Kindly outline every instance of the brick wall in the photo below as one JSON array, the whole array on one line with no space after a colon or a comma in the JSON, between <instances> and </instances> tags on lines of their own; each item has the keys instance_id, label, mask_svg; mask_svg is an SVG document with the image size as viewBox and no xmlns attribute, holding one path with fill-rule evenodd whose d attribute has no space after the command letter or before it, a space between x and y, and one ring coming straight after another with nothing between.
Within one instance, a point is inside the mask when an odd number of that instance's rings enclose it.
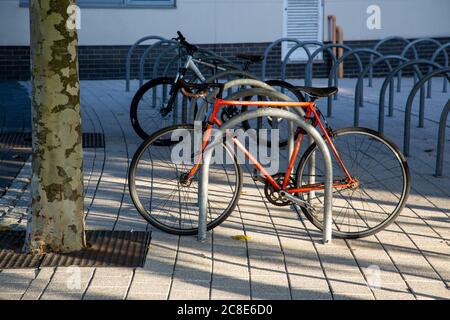
<instances>
[{"instance_id":1,"label":"brick wall","mask_svg":"<svg viewBox=\"0 0 450 320\"><path fill-rule=\"evenodd\" d=\"M79 46L80 79L125 79L125 62L129 46ZM24 46L0 47L0 80L25 80L30 78L29 48ZM262 54L269 43L238 43L236 44L228 44L200 45L200 47L214 51L226 58L233 60L236 53L240 52ZM268 78L278 78L280 74L281 45L277 45L271 52L268 59L267 72ZM314 77L327 77L331 66L331 60L326 52L323 62L314 63ZM389 41L380 48L381 53L400 54L405 45L399 41ZM303 78L305 65L297 63L288 65L286 74L288 78ZM356 77L359 71L355 58L349 57L344 64L345 77ZM147 46L140 46L135 52L132 59L132 78L137 78L139 67L139 58ZM435 46L428 43L418 44L417 49L420 57L429 58L435 50ZM354 48L372 48L378 41L349 41L344 44ZM153 54L146 64L146 78L151 77L150 70L158 50ZM378 64L375 68L375 75L380 76L386 74L387 68L385 64ZM253 65L250 71L256 75L260 75L261 65ZM362 53L361 57L363 64L368 63L369 55ZM450 38L436 39L442 43L450 42ZM441 53L437 63L443 63L444 59ZM170 61L170 54L162 62ZM413 53L411 49L407 57L411 58ZM395 66L396 62L391 63Z\"/></svg>"}]
</instances>

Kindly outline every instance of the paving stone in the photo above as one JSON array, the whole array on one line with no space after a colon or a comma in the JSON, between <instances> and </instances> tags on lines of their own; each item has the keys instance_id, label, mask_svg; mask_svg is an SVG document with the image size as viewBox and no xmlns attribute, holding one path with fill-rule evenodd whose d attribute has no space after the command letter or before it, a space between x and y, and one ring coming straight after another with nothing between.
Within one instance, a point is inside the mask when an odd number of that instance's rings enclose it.
<instances>
[{"instance_id":1,"label":"paving stone","mask_svg":"<svg viewBox=\"0 0 450 320\"><path fill-rule=\"evenodd\" d=\"M229 276L231 277L218 276L214 275L213 279L211 284L213 288L240 288L238 287L248 288L250 287L249 278L248 276L244 277L239 277Z\"/></svg>"},{"instance_id":2,"label":"paving stone","mask_svg":"<svg viewBox=\"0 0 450 320\"><path fill-rule=\"evenodd\" d=\"M208 280L194 280L184 279L174 278L172 283L171 292L174 291L183 291L183 290L187 292L196 291L201 291L207 289L209 293L210 281Z\"/></svg>"},{"instance_id":3,"label":"paving stone","mask_svg":"<svg viewBox=\"0 0 450 320\"><path fill-rule=\"evenodd\" d=\"M374 299L373 295L369 294L358 294L348 293L346 294L334 294L333 297L336 300L374 300Z\"/></svg>"},{"instance_id":4,"label":"paving stone","mask_svg":"<svg viewBox=\"0 0 450 320\"><path fill-rule=\"evenodd\" d=\"M83 298L85 300L122 300L124 299L127 292L127 287L119 286L113 287L109 286L103 287L93 287L89 286L89 287L85 294Z\"/></svg>"},{"instance_id":5,"label":"paving stone","mask_svg":"<svg viewBox=\"0 0 450 320\"><path fill-rule=\"evenodd\" d=\"M127 296L127 300L167 300L167 294L161 294L155 293L157 294L147 293L141 293L143 294L137 293L131 293Z\"/></svg>"},{"instance_id":6,"label":"paving stone","mask_svg":"<svg viewBox=\"0 0 450 320\"><path fill-rule=\"evenodd\" d=\"M21 293L8 293L0 292L0 300L19 300L21 299L23 294Z\"/></svg>"},{"instance_id":7,"label":"paving stone","mask_svg":"<svg viewBox=\"0 0 450 320\"><path fill-rule=\"evenodd\" d=\"M160 282L148 283L141 283L133 282L129 289L129 294L135 295L144 294L154 294L158 295L163 294L168 295L170 288L171 281L158 281Z\"/></svg>"},{"instance_id":8,"label":"paving stone","mask_svg":"<svg viewBox=\"0 0 450 320\"><path fill-rule=\"evenodd\" d=\"M214 300L250 300L250 292L249 288L236 287L228 288L217 288L213 287L211 293L211 299Z\"/></svg>"},{"instance_id":9,"label":"paving stone","mask_svg":"<svg viewBox=\"0 0 450 320\"><path fill-rule=\"evenodd\" d=\"M291 299L291 294L288 285L275 285L264 283L253 282L252 278L252 298L255 299L276 300L280 300Z\"/></svg>"},{"instance_id":10,"label":"paving stone","mask_svg":"<svg viewBox=\"0 0 450 320\"><path fill-rule=\"evenodd\" d=\"M446 300L450 299L450 290L446 287L444 283L439 281L413 281L408 283L416 296L418 300L431 299L439 299L437 300L446 299Z\"/></svg>"},{"instance_id":11,"label":"paving stone","mask_svg":"<svg viewBox=\"0 0 450 320\"><path fill-rule=\"evenodd\" d=\"M63 268L43 270L36 274L29 270L4 270L0 272L0 298L49 299L96 299L132 299L156 300L161 299L250 299L250 278L252 299L331 299L330 282L335 299L414 299L414 295L408 291L408 284L419 299L449 299L449 291L444 284L450 284L448 263L450 230L448 226L450 187L450 159L444 159L445 174L443 178L432 177L435 155L422 152L435 144L437 124L426 119L425 128L413 128L411 137L414 150L408 160L412 178L412 187L408 204L394 224L375 236L349 241L334 239L332 244L324 246L321 242L321 233L305 218L299 219L296 212L289 207L275 207L262 198L263 186L253 181L244 165L244 187L238 207L222 225L214 230L214 238L209 232L207 243L198 243L195 237L180 237L164 233L147 224L135 210L127 189L127 169L130 158L141 141L130 126L127 114L132 94L124 94L122 80L105 81L81 81L83 122L90 131L105 129L106 148L85 151L85 207L89 211L87 222L89 229L153 230L152 239L144 268L99 268L81 269L81 289L69 290L67 285L71 272ZM29 214L31 165L28 161L7 192L0 200L0 221L16 221L20 217ZM353 109L354 79L341 79L339 100L332 102L339 109L329 121L334 128L351 125L348 115ZM361 109L361 124L375 129L377 121L378 90L381 79L374 79L374 88L364 88L367 108ZM408 89L395 96L396 111L394 118L386 118L386 134L400 146L402 137L398 130L403 127L403 110ZM441 107L449 97L436 91L429 103ZM246 233L252 238L247 241L236 241L230 237ZM426 116L436 121L439 113L426 108ZM314 79L315 83L326 85L326 79ZM405 88L411 85L411 79L404 78ZM326 100L320 102L320 109L326 107ZM379 267L379 272L375 275L373 267ZM282 161L286 162L283 149Z\"/></svg>"},{"instance_id":12,"label":"paving stone","mask_svg":"<svg viewBox=\"0 0 450 320\"><path fill-rule=\"evenodd\" d=\"M44 268L39 271L39 272L36 278L32 281L24 294L23 298L21 299L26 300L36 300L40 297L51 280L54 273L54 268Z\"/></svg>"},{"instance_id":13,"label":"paving stone","mask_svg":"<svg viewBox=\"0 0 450 320\"><path fill-rule=\"evenodd\" d=\"M99 277L95 276L92 279L90 283L90 287L112 287L121 286L125 287L129 285L131 281L131 275L129 276L115 276L109 277L103 276Z\"/></svg>"},{"instance_id":14,"label":"paving stone","mask_svg":"<svg viewBox=\"0 0 450 320\"><path fill-rule=\"evenodd\" d=\"M292 291L292 296L293 300L332 300L332 296L328 288L324 289L320 288L293 288Z\"/></svg>"},{"instance_id":15,"label":"paving stone","mask_svg":"<svg viewBox=\"0 0 450 320\"><path fill-rule=\"evenodd\" d=\"M415 299L412 293L408 291L408 289L404 287L397 286L395 287L384 286L380 288L372 288L373 293L376 299L379 300L413 300Z\"/></svg>"},{"instance_id":16,"label":"paving stone","mask_svg":"<svg viewBox=\"0 0 450 320\"><path fill-rule=\"evenodd\" d=\"M40 299L43 300L80 300L82 297L82 293L80 292L60 291L45 291L43 295L42 295Z\"/></svg>"}]
</instances>

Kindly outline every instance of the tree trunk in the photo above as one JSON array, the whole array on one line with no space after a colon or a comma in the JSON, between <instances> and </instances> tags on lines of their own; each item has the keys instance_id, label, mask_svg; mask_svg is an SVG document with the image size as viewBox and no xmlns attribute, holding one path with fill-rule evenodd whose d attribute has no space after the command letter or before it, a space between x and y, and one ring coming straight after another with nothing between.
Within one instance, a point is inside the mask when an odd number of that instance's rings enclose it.
<instances>
[{"instance_id":1,"label":"tree trunk","mask_svg":"<svg viewBox=\"0 0 450 320\"><path fill-rule=\"evenodd\" d=\"M83 199L83 160L81 138L81 122L77 48L77 31L70 25L69 6L76 4L74 0L30 0L30 19L32 79L32 183L32 217L28 222L25 249L34 253L51 252L67 252L81 250L85 245L85 233Z\"/></svg>"}]
</instances>

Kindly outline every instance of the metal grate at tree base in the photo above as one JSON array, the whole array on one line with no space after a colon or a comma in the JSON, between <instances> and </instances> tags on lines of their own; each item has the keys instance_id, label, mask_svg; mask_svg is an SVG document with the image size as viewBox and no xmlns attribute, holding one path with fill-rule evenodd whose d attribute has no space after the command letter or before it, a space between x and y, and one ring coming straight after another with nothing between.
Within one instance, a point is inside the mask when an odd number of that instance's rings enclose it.
<instances>
[{"instance_id":1,"label":"metal grate at tree base","mask_svg":"<svg viewBox=\"0 0 450 320\"><path fill-rule=\"evenodd\" d=\"M31 133L23 132L11 132L7 133L0 133L0 148L8 149L15 148L31 148ZM90 132L86 132L82 134L82 140L83 148L105 148L105 141L103 133Z\"/></svg>"},{"instance_id":2,"label":"metal grate at tree base","mask_svg":"<svg viewBox=\"0 0 450 320\"><path fill-rule=\"evenodd\" d=\"M14 231L0 232L0 269L36 268L45 267L54 267L59 266L66 267L70 266L89 267L143 267L145 262L146 257L151 238L151 232L139 231L132 232L128 231L115 231L94 230L86 232L88 247L80 251L71 253L51 253L39 255L33 255L21 252L26 233L22 231Z\"/></svg>"},{"instance_id":3,"label":"metal grate at tree base","mask_svg":"<svg viewBox=\"0 0 450 320\"><path fill-rule=\"evenodd\" d=\"M0 197L3 195L17 176L24 164L29 158L31 154L31 135L24 133L1 133L0 136ZM26 140L30 137L30 141Z\"/></svg>"},{"instance_id":4,"label":"metal grate at tree base","mask_svg":"<svg viewBox=\"0 0 450 320\"><path fill-rule=\"evenodd\" d=\"M0 269L32 268L37 268L42 258L41 256L37 255L26 254L21 252L23 244L25 237L25 232L21 231L9 231L5 232L0 232Z\"/></svg>"},{"instance_id":5,"label":"metal grate at tree base","mask_svg":"<svg viewBox=\"0 0 450 320\"><path fill-rule=\"evenodd\" d=\"M83 148L104 148L105 146L105 142L104 135L101 133L92 133L88 132L83 134L82 140Z\"/></svg>"},{"instance_id":6,"label":"metal grate at tree base","mask_svg":"<svg viewBox=\"0 0 450 320\"><path fill-rule=\"evenodd\" d=\"M1 149L22 148L31 148L31 133L21 132L10 132L8 133L1 133L0 136L0 147Z\"/></svg>"}]
</instances>

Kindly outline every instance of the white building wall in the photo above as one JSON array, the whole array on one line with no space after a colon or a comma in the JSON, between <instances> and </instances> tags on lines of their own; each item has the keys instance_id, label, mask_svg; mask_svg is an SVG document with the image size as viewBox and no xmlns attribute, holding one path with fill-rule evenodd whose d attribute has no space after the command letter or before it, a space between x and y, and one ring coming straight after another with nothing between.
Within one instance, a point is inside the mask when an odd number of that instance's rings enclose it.
<instances>
[{"instance_id":1,"label":"white building wall","mask_svg":"<svg viewBox=\"0 0 450 320\"><path fill-rule=\"evenodd\" d=\"M192 43L234 43L269 42L282 37L284 0L177 0L177 9L153 9L149 8L131 9L104 9L83 8L81 28L79 35L80 45L129 45L139 38L149 34L159 35L169 38L175 36L176 31L181 30ZM326 17L330 14L337 15L337 23L344 28L345 40L361 40L378 39L391 35L397 35L409 38L450 36L450 0L324 0L324 39L328 40ZM29 45L29 27L28 8L20 8L17 0L0 0L0 46L11 45ZM369 30L366 25L367 16L366 9L371 4L379 5L381 9L381 30Z\"/></svg>"},{"instance_id":2,"label":"white building wall","mask_svg":"<svg viewBox=\"0 0 450 320\"><path fill-rule=\"evenodd\" d=\"M214 43L269 42L279 37L282 33L282 10L283 0L178 0L176 9L154 9L150 8L126 9L105 9L81 8L81 30L79 30L79 45L130 45L139 38L148 35L158 35L169 38L176 37L176 30L181 30L186 36L188 40L194 43ZM28 8L19 8L17 0L0 0L0 45L29 45Z\"/></svg>"},{"instance_id":3,"label":"white building wall","mask_svg":"<svg viewBox=\"0 0 450 320\"><path fill-rule=\"evenodd\" d=\"M389 36L396 35L408 38L431 37L441 37L450 36L450 0L324 0L324 13L325 24L327 15L334 14L337 19L337 24L343 27L345 40L366 40L379 39ZM378 5L381 10L381 29L377 30L368 30L366 23L368 15L366 11L369 5ZM325 40L329 40L327 30L325 27Z\"/></svg>"}]
</instances>

